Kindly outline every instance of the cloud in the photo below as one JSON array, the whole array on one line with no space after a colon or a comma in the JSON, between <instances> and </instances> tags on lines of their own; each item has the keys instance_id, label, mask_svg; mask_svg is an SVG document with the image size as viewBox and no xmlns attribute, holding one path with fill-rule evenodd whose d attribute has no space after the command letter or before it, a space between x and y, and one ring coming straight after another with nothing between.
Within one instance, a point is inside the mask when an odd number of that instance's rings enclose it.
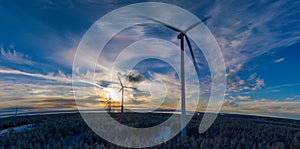
<instances>
[{"instance_id":1,"label":"cloud","mask_svg":"<svg viewBox=\"0 0 300 149\"><path fill-rule=\"evenodd\" d=\"M294 97L299 98L300 98L300 95L297 95Z\"/></svg>"},{"instance_id":2,"label":"cloud","mask_svg":"<svg viewBox=\"0 0 300 149\"><path fill-rule=\"evenodd\" d=\"M288 97L283 100L287 101L291 101L295 99L294 98Z\"/></svg>"},{"instance_id":3,"label":"cloud","mask_svg":"<svg viewBox=\"0 0 300 149\"><path fill-rule=\"evenodd\" d=\"M280 58L275 60L274 59L274 63L279 63L284 61L286 59L284 58Z\"/></svg>"},{"instance_id":4,"label":"cloud","mask_svg":"<svg viewBox=\"0 0 300 149\"><path fill-rule=\"evenodd\" d=\"M73 48L63 49L61 50L53 53L53 54L49 56L49 60L50 59L54 61L57 62L62 65L71 68L73 64L73 62L75 55L76 51L76 47L71 47ZM82 59L82 61L87 61L86 59Z\"/></svg>"},{"instance_id":5,"label":"cloud","mask_svg":"<svg viewBox=\"0 0 300 149\"><path fill-rule=\"evenodd\" d=\"M237 84L229 85L236 80L229 76L236 76L241 69L239 68L254 58L259 56L272 50L280 49L294 44L300 42L299 33L300 33L296 26L300 23L298 18L299 12L295 6L300 4L299 2L295 3L294 1L281 1L273 2L269 1L241 2L236 0L231 2L223 1L217 1L216 3L208 4L205 6L201 6L207 8L204 10L196 9L197 14L206 14L214 17L207 23L209 28L216 38L222 50L226 65L228 74L227 73L228 78L227 78L229 86L236 88ZM280 62L284 61L284 57L275 61L273 62ZM252 87L244 87L247 89ZM250 76L249 81L252 80ZM254 79L257 76L253 76ZM236 8L238 9L231 9Z\"/></svg>"},{"instance_id":6,"label":"cloud","mask_svg":"<svg viewBox=\"0 0 300 149\"><path fill-rule=\"evenodd\" d=\"M300 83L294 83L292 84L284 84L276 86L269 87L266 89L277 89L291 87L300 86Z\"/></svg>"},{"instance_id":7,"label":"cloud","mask_svg":"<svg viewBox=\"0 0 300 149\"><path fill-rule=\"evenodd\" d=\"M251 100L251 96L237 96L238 99L243 100Z\"/></svg>"},{"instance_id":8,"label":"cloud","mask_svg":"<svg viewBox=\"0 0 300 149\"><path fill-rule=\"evenodd\" d=\"M0 80L1 90L0 89L1 98L1 102L12 102L12 103L16 101L15 99L19 99L28 98L29 100L37 97L39 98L43 97L47 98L47 97L51 98L53 97L68 98L73 97L73 94L72 85L68 83L59 83L55 81L31 79L22 77L19 77L17 81L13 80L12 79L3 77L6 79L4 80Z\"/></svg>"},{"instance_id":9,"label":"cloud","mask_svg":"<svg viewBox=\"0 0 300 149\"><path fill-rule=\"evenodd\" d=\"M53 75L53 73L50 73L46 75L43 74L33 73L24 72L19 70L9 69L0 68L0 73L5 74L6 74L23 75L33 77L40 78L44 79L57 81L60 82L66 82L71 83L72 81L70 77L68 76L67 76L60 71L59 70L59 74L56 76Z\"/></svg>"},{"instance_id":10,"label":"cloud","mask_svg":"<svg viewBox=\"0 0 300 149\"><path fill-rule=\"evenodd\" d=\"M15 50L7 50L7 51L2 47L1 46L0 55L1 53L0 57L0 61L1 59L7 61L8 61L12 63L19 64L23 64L32 65L33 63L30 59L30 57L26 54L20 53Z\"/></svg>"},{"instance_id":11,"label":"cloud","mask_svg":"<svg viewBox=\"0 0 300 149\"><path fill-rule=\"evenodd\" d=\"M264 79L260 78L258 78L256 73L252 74L248 77L246 81L240 78L239 76L235 75L234 76L235 72L231 73L229 71L227 78L227 91L232 92L243 92L251 90L255 90L263 88L265 86L265 82Z\"/></svg>"},{"instance_id":12,"label":"cloud","mask_svg":"<svg viewBox=\"0 0 300 149\"><path fill-rule=\"evenodd\" d=\"M236 100L236 97L229 95L228 97L232 100Z\"/></svg>"},{"instance_id":13,"label":"cloud","mask_svg":"<svg viewBox=\"0 0 300 149\"><path fill-rule=\"evenodd\" d=\"M69 99L61 97L62 98L56 97L41 97L43 98L38 98L34 100L30 99L27 99L27 104L40 109L61 109L59 110L66 109L76 109L76 104L74 99L73 98L69 98ZM25 104L26 106L26 101L25 103L21 103L24 105Z\"/></svg>"},{"instance_id":14,"label":"cloud","mask_svg":"<svg viewBox=\"0 0 300 149\"><path fill-rule=\"evenodd\" d=\"M131 82L135 83L140 82L146 79L144 76L137 71L136 70L132 70L130 71L126 74L125 75L126 79L130 82Z\"/></svg>"},{"instance_id":15,"label":"cloud","mask_svg":"<svg viewBox=\"0 0 300 149\"><path fill-rule=\"evenodd\" d=\"M238 102L232 103L228 102L228 104L223 104L222 111L223 112L231 113L248 114L256 115L269 116L287 117L291 118L300 119L299 112L300 114L300 102L294 101L276 101L263 99L261 100L248 101Z\"/></svg>"},{"instance_id":16,"label":"cloud","mask_svg":"<svg viewBox=\"0 0 300 149\"><path fill-rule=\"evenodd\" d=\"M15 104L11 105L3 104L5 105L0 105L0 110L4 113L0 113L3 115L4 114L8 114L13 111L15 111L15 107L18 107L18 112L21 113L40 112L48 110L77 110L76 104L74 99L73 98L53 97L49 97L43 98L45 97L41 97L39 98L33 98L35 99L27 98L23 98L22 97L21 102L15 102ZM17 98L16 98L13 100L21 100Z\"/></svg>"},{"instance_id":17,"label":"cloud","mask_svg":"<svg viewBox=\"0 0 300 149\"><path fill-rule=\"evenodd\" d=\"M239 105L237 104L232 100L224 100L223 106L226 107L236 107Z\"/></svg>"},{"instance_id":18,"label":"cloud","mask_svg":"<svg viewBox=\"0 0 300 149\"><path fill-rule=\"evenodd\" d=\"M0 105L0 109L19 106L19 112L39 112L47 110L72 110L76 109L76 105L73 96L72 85L68 83L61 83L56 81L50 80L42 80L35 78L30 78L22 76L18 76L17 81L8 76L1 74L0 85L0 92L1 98ZM25 109L24 107L29 107Z\"/></svg>"},{"instance_id":19,"label":"cloud","mask_svg":"<svg viewBox=\"0 0 300 149\"><path fill-rule=\"evenodd\" d=\"M245 81L244 80L240 80L239 83L241 85L245 84Z\"/></svg>"},{"instance_id":20,"label":"cloud","mask_svg":"<svg viewBox=\"0 0 300 149\"><path fill-rule=\"evenodd\" d=\"M220 44L227 60L233 62L234 64L243 63L252 58L260 55L270 50L291 45L299 41L298 35L300 31L295 28L291 30L285 27L285 23L292 25L296 25L300 22L296 20L299 11L291 5L295 5L294 1L278 1L273 3L269 2L265 3L261 2L250 3L246 2L241 3L238 1L234 1L230 3L219 1L210 7L208 14L212 15L213 17L209 23L212 28L212 32L213 32ZM238 6L238 9L230 9L232 8ZM287 35L283 38L281 35Z\"/></svg>"},{"instance_id":21,"label":"cloud","mask_svg":"<svg viewBox=\"0 0 300 149\"><path fill-rule=\"evenodd\" d=\"M251 74L248 78L247 81L251 81L255 79L257 77L257 73L255 73Z\"/></svg>"},{"instance_id":22,"label":"cloud","mask_svg":"<svg viewBox=\"0 0 300 149\"><path fill-rule=\"evenodd\" d=\"M259 78L257 79L256 79L255 83L255 87L252 89L255 90L261 88L265 86L265 83L263 79Z\"/></svg>"},{"instance_id":23,"label":"cloud","mask_svg":"<svg viewBox=\"0 0 300 149\"><path fill-rule=\"evenodd\" d=\"M263 98L258 101L265 102L270 101L268 99L264 98Z\"/></svg>"}]
</instances>

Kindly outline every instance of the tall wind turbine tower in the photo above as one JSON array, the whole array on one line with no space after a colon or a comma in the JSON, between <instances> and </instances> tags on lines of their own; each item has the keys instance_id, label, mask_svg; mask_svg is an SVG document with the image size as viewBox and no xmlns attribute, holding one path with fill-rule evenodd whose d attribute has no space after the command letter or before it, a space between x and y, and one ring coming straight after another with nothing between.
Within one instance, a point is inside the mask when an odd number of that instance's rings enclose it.
<instances>
[{"instance_id":1,"label":"tall wind turbine tower","mask_svg":"<svg viewBox=\"0 0 300 149\"><path fill-rule=\"evenodd\" d=\"M192 57L193 63L197 73L199 72L195 58L192 48L191 44L186 33L191 30L195 27L201 23L206 21L212 17L210 16L206 17L200 21L195 23L190 26L185 30L181 30L173 26L163 22L148 17L142 16L144 18L152 21L162 25L170 29L179 33L177 37L180 41L181 55L181 76L180 74L181 80L181 127L182 133L181 131L182 137L185 137L186 135L186 127L185 129L186 123L186 112L185 93L185 82L184 57L184 52L185 54L184 47L184 37L186 41L190 51Z\"/></svg>"}]
</instances>

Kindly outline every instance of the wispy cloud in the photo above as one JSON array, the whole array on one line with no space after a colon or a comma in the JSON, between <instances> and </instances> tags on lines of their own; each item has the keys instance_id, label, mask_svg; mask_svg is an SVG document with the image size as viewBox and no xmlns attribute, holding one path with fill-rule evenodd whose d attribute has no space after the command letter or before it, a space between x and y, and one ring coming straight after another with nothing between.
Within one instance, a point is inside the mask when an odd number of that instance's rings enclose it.
<instances>
[{"instance_id":1,"label":"wispy cloud","mask_svg":"<svg viewBox=\"0 0 300 149\"><path fill-rule=\"evenodd\" d=\"M279 63L284 61L286 59L284 58L280 58L275 60L274 59L274 63Z\"/></svg>"},{"instance_id":2,"label":"wispy cloud","mask_svg":"<svg viewBox=\"0 0 300 149\"><path fill-rule=\"evenodd\" d=\"M255 74L251 74L248 78L244 80L239 77L235 75L228 76L227 85L227 90L230 92L234 92L239 93L247 91L254 91L262 88L265 87L265 83L264 79L257 77L257 75Z\"/></svg>"},{"instance_id":3,"label":"wispy cloud","mask_svg":"<svg viewBox=\"0 0 300 149\"><path fill-rule=\"evenodd\" d=\"M33 63L30 59L30 57L26 54L21 53L16 51L17 50L11 49L13 50L8 50L6 51L1 45L0 55L1 53L0 58L0 62L1 60L4 61L8 61L12 63L19 64L23 64L32 65Z\"/></svg>"},{"instance_id":4,"label":"wispy cloud","mask_svg":"<svg viewBox=\"0 0 300 149\"><path fill-rule=\"evenodd\" d=\"M243 2L237 1L233 1L229 2L225 1L219 1L210 5L206 6L207 10L196 10L201 14L213 15L212 19L208 21L208 26L216 38L222 50L227 68L228 75L235 75L242 69L238 69L244 66L248 62L252 60L252 59L272 50L280 49L294 44L300 42L299 34L299 30L296 26L300 23L298 18L299 12L297 8L299 6L299 2L291 1L278 1L274 2L268 1ZM273 62L281 62L285 60L281 58ZM232 78L228 78L229 83ZM231 9L236 8L238 9Z\"/></svg>"},{"instance_id":5,"label":"wispy cloud","mask_svg":"<svg viewBox=\"0 0 300 149\"><path fill-rule=\"evenodd\" d=\"M260 115L269 116L288 117L293 118L300 119L300 114L299 116L300 110L300 102L294 101L278 101L266 100L265 99L261 100L247 101L242 102L226 101L222 108L222 112L237 113L247 114Z\"/></svg>"},{"instance_id":6,"label":"wispy cloud","mask_svg":"<svg viewBox=\"0 0 300 149\"><path fill-rule=\"evenodd\" d=\"M237 96L238 99L243 100L251 100L251 96Z\"/></svg>"},{"instance_id":7,"label":"wispy cloud","mask_svg":"<svg viewBox=\"0 0 300 149\"><path fill-rule=\"evenodd\" d=\"M290 87L300 86L300 83L292 83L290 84L283 84L276 86L268 87L267 89L271 90L274 89L278 89Z\"/></svg>"},{"instance_id":8,"label":"wispy cloud","mask_svg":"<svg viewBox=\"0 0 300 149\"><path fill-rule=\"evenodd\" d=\"M67 82L71 83L71 81L72 81L70 77L66 76L65 74L60 71L57 72L59 72L57 76L53 75L53 73L50 73L46 75L42 74L34 73L24 72L19 70L9 69L0 68L0 73L5 74L23 75L27 76L40 78L44 79L57 81L62 82Z\"/></svg>"},{"instance_id":9,"label":"wispy cloud","mask_svg":"<svg viewBox=\"0 0 300 149\"><path fill-rule=\"evenodd\" d=\"M291 101L295 99L294 98L288 97L283 100L287 101Z\"/></svg>"}]
</instances>

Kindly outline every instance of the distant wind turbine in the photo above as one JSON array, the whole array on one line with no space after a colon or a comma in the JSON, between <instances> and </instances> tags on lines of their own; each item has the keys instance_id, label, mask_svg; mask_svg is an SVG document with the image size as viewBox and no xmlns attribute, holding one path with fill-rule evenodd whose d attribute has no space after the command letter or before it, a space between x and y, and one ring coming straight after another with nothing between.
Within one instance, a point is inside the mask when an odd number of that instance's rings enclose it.
<instances>
[{"instance_id":1,"label":"distant wind turbine","mask_svg":"<svg viewBox=\"0 0 300 149\"><path fill-rule=\"evenodd\" d=\"M109 96L107 100L106 101L107 106L108 104L108 113L111 113L111 97L109 93Z\"/></svg>"},{"instance_id":2,"label":"distant wind turbine","mask_svg":"<svg viewBox=\"0 0 300 149\"><path fill-rule=\"evenodd\" d=\"M141 16L141 17L152 21L162 25L179 33L177 37L179 40L180 38L181 56L181 123L182 137L185 137L186 135L186 127L185 129L186 123L186 115L185 96L185 81L184 58L184 38L185 38L189 48L192 58L195 69L197 73L199 72L195 58L192 48L191 44L186 34L189 31L201 23L206 21L212 17L210 16L206 17L200 21L195 23L190 26L185 30L181 30L173 26L163 22L156 20L155 19L143 16Z\"/></svg>"},{"instance_id":3,"label":"distant wind turbine","mask_svg":"<svg viewBox=\"0 0 300 149\"><path fill-rule=\"evenodd\" d=\"M16 120L18 112L18 107L17 105L15 109L14 122L15 127L16 125Z\"/></svg>"},{"instance_id":4,"label":"distant wind turbine","mask_svg":"<svg viewBox=\"0 0 300 149\"><path fill-rule=\"evenodd\" d=\"M119 82L121 87L119 91L120 93L121 91L121 123L123 121L124 113L124 89L126 88L130 88L132 87L128 87L124 86L122 82L120 77L120 73L118 73L118 76L117 74Z\"/></svg>"}]
</instances>

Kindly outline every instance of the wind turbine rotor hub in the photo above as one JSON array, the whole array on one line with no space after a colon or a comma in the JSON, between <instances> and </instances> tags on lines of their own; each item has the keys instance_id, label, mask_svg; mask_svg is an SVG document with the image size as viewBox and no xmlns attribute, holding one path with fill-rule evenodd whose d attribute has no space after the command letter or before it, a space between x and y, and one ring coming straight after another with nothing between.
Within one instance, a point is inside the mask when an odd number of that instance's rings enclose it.
<instances>
[{"instance_id":1,"label":"wind turbine rotor hub","mask_svg":"<svg viewBox=\"0 0 300 149\"><path fill-rule=\"evenodd\" d=\"M185 34L182 32L177 36L178 39L182 39Z\"/></svg>"}]
</instances>

